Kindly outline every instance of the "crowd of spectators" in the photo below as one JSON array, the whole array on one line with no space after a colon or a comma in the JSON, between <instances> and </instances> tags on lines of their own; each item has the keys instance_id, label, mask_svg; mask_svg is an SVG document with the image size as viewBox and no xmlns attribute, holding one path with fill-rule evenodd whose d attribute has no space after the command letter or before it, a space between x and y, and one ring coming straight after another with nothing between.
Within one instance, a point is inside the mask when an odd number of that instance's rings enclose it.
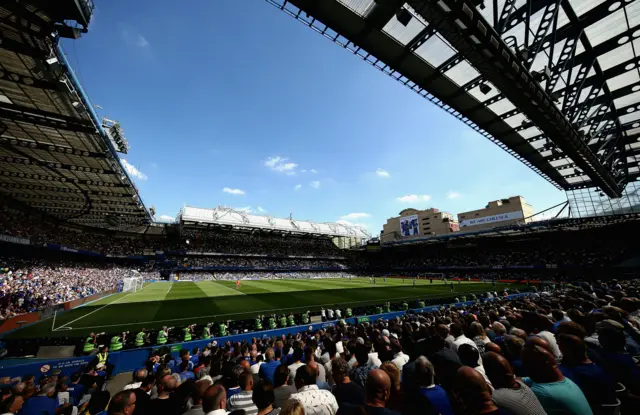
<instances>
[{"instance_id":1,"label":"crowd of spectators","mask_svg":"<svg viewBox=\"0 0 640 415\"><path fill-rule=\"evenodd\" d=\"M202 349L184 350L173 356L166 347L154 351L142 369L134 372L130 383L111 397L104 387L109 365L98 358L82 372L68 378L58 375L5 380L2 390L2 413L26 415L51 415L66 413L124 415L222 415L227 413L252 415L301 414L343 415L494 414L528 415L563 414L574 415L636 413L640 397L640 369L636 357L640 352L640 280L578 285L541 295L476 303L465 308L445 308L429 313L407 314L394 320L331 326L315 332L306 331L273 338L254 338L251 342L210 344Z\"/></svg>"},{"instance_id":2,"label":"crowd of spectators","mask_svg":"<svg viewBox=\"0 0 640 415\"><path fill-rule=\"evenodd\" d=\"M604 267L633 255L640 254L638 248L627 243L625 238L607 228L598 228L563 232L549 232L532 237L512 239L505 237L484 238L469 242L461 240L423 245L415 245L384 248L374 256L369 251L353 257L353 266L359 267L376 268L473 267L537 266L559 266Z\"/></svg>"},{"instance_id":3,"label":"crowd of spectators","mask_svg":"<svg viewBox=\"0 0 640 415\"><path fill-rule=\"evenodd\" d=\"M9 318L21 314L38 310L58 304L117 288L118 283L125 277L134 276L132 268L126 268L112 264L103 264L75 262L55 261L36 259L0 258L0 320ZM159 274L155 272L143 272L134 275L148 279L159 278Z\"/></svg>"},{"instance_id":4,"label":"crowd of spectators","mask_svg":"<svg viewBox=\"0 0 640 415\"><path fill-rule=\"evenodd\" d=\"M342 262L337 260L327 259L281 258L240 257L197 257L192 256L184 258L177 259L178 266L187 267L208 267L262 269L279 269L284 270L307 269L345 269L348 267Z\"/></svg>"},{"instance_id":5,"label":"crowd of spectators","mask_svg":"<svg viewBox=\"0 0 640 415\"><path fill-rule=\"evenodd\" d=\"M177 277L183 280L191 280L196 281L213 279L218 280L255 280L292 279L314 279L337 278L356 278L358 275L347 272L328 272L314 271L300 272L294 271L272 272L250 272L237 271L233 272L200 272L178 273L172 273L172 278Z\"/></svg>"},{"instance_id":6,"label":"crowd of spectators","mask_svg":"<svg viewBox=\"0 0 640 415\"><path fill-rule=\"evenodd\" d=\"M183 228L181 241L179 245L172 245L174 249L204 252L213 252L235 254L264 254L274 256L300 256L331 257L342 257L343 253L329 238L303 238L286 235L271 235L249 234L237 232L219 232L212 230L206 230L187 228Z\"/></svg>"}]
</instances>

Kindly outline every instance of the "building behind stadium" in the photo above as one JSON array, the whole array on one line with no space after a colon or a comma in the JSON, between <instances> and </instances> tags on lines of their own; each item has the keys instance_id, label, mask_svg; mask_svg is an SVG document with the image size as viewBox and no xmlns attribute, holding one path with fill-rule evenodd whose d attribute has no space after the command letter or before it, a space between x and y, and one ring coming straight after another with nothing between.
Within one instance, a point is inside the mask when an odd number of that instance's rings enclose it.
<instances>
[{"instance_id":1,"label":"building behind stadium","mask_svg":"<svg viewBox=\"0 0 640 415\"><path fill-rule=\"evenodd\" d=\"M529 222L534 213L532 207L520 196L515 196L504 199L490 201L484 208L457 214L457 220L453 214L433 208L421 210L410 208L402 210L398 216L389 218L383 226L380 239L382 243L426 237L446 235L456 232L463 232L490 229L496 227L506 226Z\"/></svg>"},{"instance_id":2,"label":"building behind stadium","mask_svg":"<svg viewBox=\"0 0 640 415\"><path fill-rule=\"evenodd\" d=\"M532 206L525 202L524 198L520 196L515 196L505 199L496 200L488 202L485 208L481 209L464 212L457 214L460 231L471 231L488 229L500 226L506 226L531 222L531 218L534 214Z\"/></svg>"}]
</instances>

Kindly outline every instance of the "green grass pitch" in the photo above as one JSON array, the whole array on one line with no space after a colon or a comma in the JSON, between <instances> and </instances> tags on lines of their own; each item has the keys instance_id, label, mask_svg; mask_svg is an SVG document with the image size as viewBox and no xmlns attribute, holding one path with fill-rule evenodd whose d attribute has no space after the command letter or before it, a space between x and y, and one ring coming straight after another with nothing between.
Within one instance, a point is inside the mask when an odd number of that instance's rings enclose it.
<instances>
[{"instance_id":1,"label":"green grass pitch","mask_svg":"<svg viewBox=\"0 0 640 415\"><path fill-rule=\"evenodd\" d=\"M491 290L491 284L475 283L454 283L455 291L451 294L450 286L438 281L418 280L414 288L412 279L386 279L378 278L375 285L369 282L369 278L355 278L351 281L347 279L259 280L254 281L244 280L238 290L235 285L235 281L159 282L148 284L138 291L117 294L57 315L55 319L51 318L8 334L5 338L29 338L85 335L92 332L136 331L143 327L148 329L164 326L183 326L193 323L254 318L258 314L284 313L319 310L321 306L342 308L381 304L386 301L397 302L421 299L427 301L440 299L447 304L453 297L474 293L479 294ZM501 290L506 284L496 284L496 290ZM522 288L517 285L509 285L513 288Z\"/></svg>"}]
</instances>

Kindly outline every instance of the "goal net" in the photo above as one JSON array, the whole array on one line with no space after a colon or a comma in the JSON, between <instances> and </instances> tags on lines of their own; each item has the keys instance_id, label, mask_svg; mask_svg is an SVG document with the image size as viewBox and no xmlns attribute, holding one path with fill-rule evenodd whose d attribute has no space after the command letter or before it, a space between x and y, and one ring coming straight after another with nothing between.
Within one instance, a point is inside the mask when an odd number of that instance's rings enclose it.
<instances>
[{"instance_id":1,"label":"goal net","mask_svg":"<svg viewBox=\"0 0 640 415\"><path fill-rule=\"evenodd\" d=\"M130 291L131 292L135 292L142 289L143 285L143 278L141 277L128 277L123 279L122 290L122 292Z\"/></svg>"}]
</instances>

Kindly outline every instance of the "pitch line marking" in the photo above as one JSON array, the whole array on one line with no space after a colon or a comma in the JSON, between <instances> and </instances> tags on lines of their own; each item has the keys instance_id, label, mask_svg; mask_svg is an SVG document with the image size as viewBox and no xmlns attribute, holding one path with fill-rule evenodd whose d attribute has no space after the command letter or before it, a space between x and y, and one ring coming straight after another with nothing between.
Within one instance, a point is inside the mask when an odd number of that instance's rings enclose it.
<instances>
[{"instance_id":1,"label":"pitch line marking","mask_svg":"<svg viewBox=\"0 0 640 415\"><path fill-rule=\"evenodd\" d=\"M68 326L71 324L82 319L107 307L114 304L119 301L122 300L132 294L137 292L141 292L144 288L144 287L137 291L133 291L125 295L110 302L99 308L81 316L54 329L51 331L70 330L74 330L74 328Z\"/></svg>"},{"instance_id":2,"label":"pitch line marking","mask_svg":"<svg viewBox=\"0 0 640 415\"><path fill-rule=\"evenodd\" d=\"M378 300L365 300L361 301L342 303L332 303L317 305L310 307L306 307L302 306L298 307L272 309L264 310L253 310L249 312L232 313L212 315L188 317L172 319L157 320L142 322L135 322L116 324L86 327L66 328L73 330L78 330L98 328L103 328L123 326L135 324L145 325L178 321L212 318L248 314L257 314L275 312L289 310L298 310L308 308L314 308L328 306L357 304L375 301ZM400 297L385 299L383 301L389 301L407 299L415 299L418 297L414 296ZM482 293L485 291L471 291L464 294L478 293ZM429 298L435 296L419 296L422 298ZM62 326L54 331L57 331L65 326ZM449 303L443 303L442 305L447 304L451 304Z\"/></svg>"}]
</instances>

